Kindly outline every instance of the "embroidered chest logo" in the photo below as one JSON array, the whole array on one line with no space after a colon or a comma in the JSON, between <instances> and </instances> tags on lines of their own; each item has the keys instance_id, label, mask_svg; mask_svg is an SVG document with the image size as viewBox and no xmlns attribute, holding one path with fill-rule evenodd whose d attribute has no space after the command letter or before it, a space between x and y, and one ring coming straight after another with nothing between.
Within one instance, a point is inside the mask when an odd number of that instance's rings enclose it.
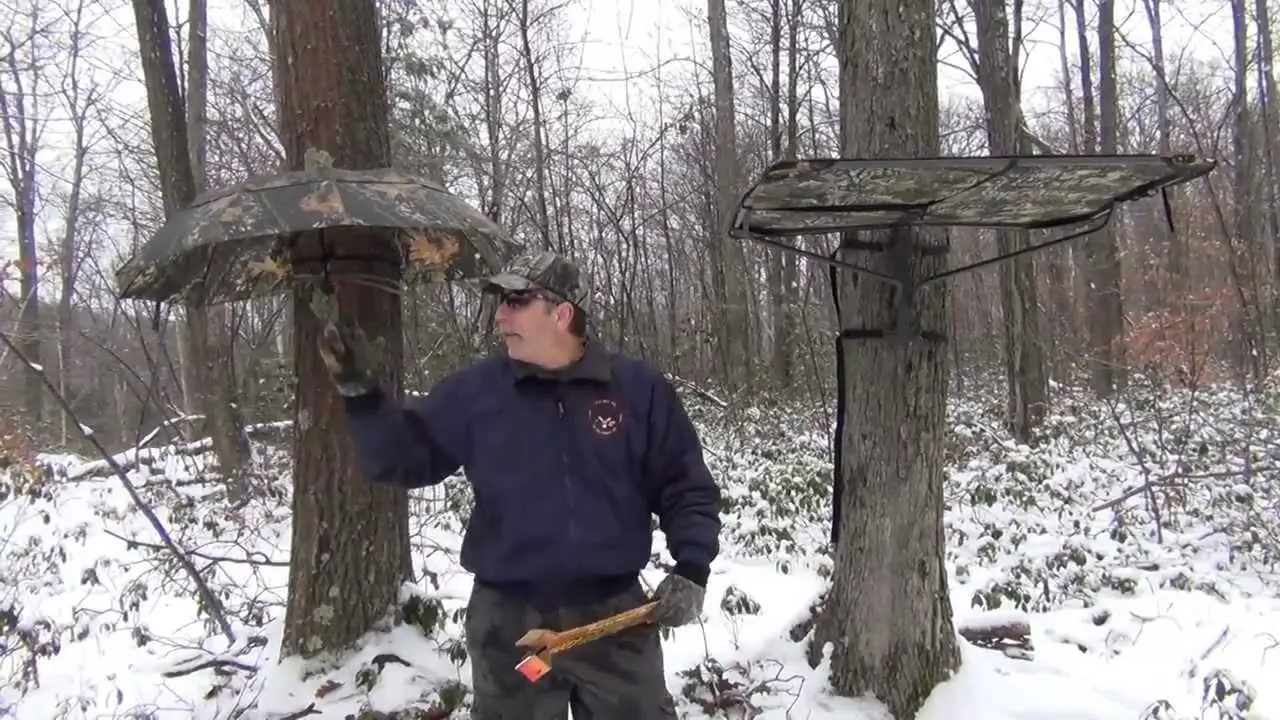
<instances>
[{"instance_id":1,"label":"embroidered chest logo","mask_svg":"<svg viewBox=\"0 0 1280 720\"><path fill-rule=\"evenodd\" d=\"M621 407L614 400L600 399L593 402L588 408L589 424L598 436L607 437L614 435L623 425L623 415Z\"/></svg>"}]
</instances>

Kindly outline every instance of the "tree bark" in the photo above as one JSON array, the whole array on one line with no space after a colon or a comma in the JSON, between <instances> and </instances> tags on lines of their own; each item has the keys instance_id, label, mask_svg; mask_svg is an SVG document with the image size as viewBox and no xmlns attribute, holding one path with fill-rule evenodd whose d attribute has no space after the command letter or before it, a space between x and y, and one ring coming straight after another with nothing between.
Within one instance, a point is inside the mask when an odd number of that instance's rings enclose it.
<instances>
[{"instance_id":1,"label":"tree bark","mask_svg":"<svg viewBox=\"0 0 1280 720\"><path fill-rule=\"evenodd\" d=\"M813 654L832 643L832 686L842 695L874 694L897 718L912 718L935 687L960 665L943 558L943 441L949 355L943 345L921 341L900 343L884 339L844 340L844 395L839 540L834 552L833 583L810 650ZM933 0L844 0L840 5L839 37L841 134L844 154L855 157L918 157L939 153L939 108L935 56ZM885 285L843 273L840 285L840 328L883 328L891 325L893 293ZM924 330L943 330L948 313L946 288L937 283L917 297L917 309ZM885 253L842 250L843 259L890 273ZM942 256L911 253L914 272L942 270ZM908 231L915 239L935 245L950 244L943 233ZM859 239L889 243L894 239L880 231Z\"/></svg>"},{"instance_id":2,"label":"tree bark","mask_svg":"<svg viewBox=\"0 0 1280 720\"><path fill-rule=\"evenodd\" d=\"M1068 243L1040 251L1045 260L1046 268L1045 283L1049 297L1045 305L1050 309L1046 325L1046 354L1049 359L1048 370L1057 382L1069 382L1072 375L1070 357L1079 354L1082 345L1075 340L1077 326L1074 321L1075 293L1072 286L1074 277L1072 249ZM1072 80L1068 41L1069 31L1066 15L1067 0L1055 0L1058 30L1060 89L1063 94L1068 152L1079 153L1081 144L1079 115L1076 107L1077 99Z\"/></svg>"},{"instance_id":3,"label":"tree bark","mask_svg":"<svg viewBox=\"0 0 1280 720\"><path fill-rule=\"evenodd\" d=\"M348 441L342 405L316 348L323 325L309 307L311 287L296 288L294 301L296 390L292 556L282 656L343 649L373 627L392 607L409 564L407 492L370 483L355 469L353 449ZM281 131L289 169L301 169L309 153L328 153L334 166L355 169L384 166L390 162L389 121L378 12L375 0L277 0L273 5L273 39ZM402 361L401 301L398 295L362 285L343 286L339 275L336 296L344 320L352 320L374 341L381 337L385 343L380 380L391 397L400 396ZM389 238L364 229L326 230L323 239L311 233L300 241L314 252L322 239L334 256L379 252L395 257Z\"/></svg>"},{"instance_id":4,"label":"tree bark","mask_svg":"<svg viewBox=\"0 0 1280 720\"><path fill-rule=\"evenodd\" d=\"M73 403L70 360L73 354L73 300L83 255L80 246L81 201L89 148L86 144L85 118L79 111L79 90L78 81L74 73L78 66L79 54L75 53L69 62L73 73L68 84L72 107L76 109L71 119L74 156L70 181L64 227L59 250L59 260L61 279L57 312L58 334L59 393ZM59 442L64 447L70 442L72 420L69 412L61 412ZM91 89L89 103L93 102Z\"/></svg>"}]
</instances>

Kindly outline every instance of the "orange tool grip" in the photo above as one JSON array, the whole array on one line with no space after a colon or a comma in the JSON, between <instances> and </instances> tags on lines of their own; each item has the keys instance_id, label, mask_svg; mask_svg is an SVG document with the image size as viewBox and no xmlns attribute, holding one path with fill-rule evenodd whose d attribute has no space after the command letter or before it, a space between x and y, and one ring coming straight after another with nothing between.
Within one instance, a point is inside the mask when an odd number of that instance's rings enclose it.
<instances>
[{"instance_id":1,"label":"orange tool grip","mask_svg":"<svg viewBox=\"0 0 1280 720\"><path fill-rule=\"evenodd\" d=\"M551 668L549 664L536 655L531 655L527 656L516 665L515 669L523 675L528 681L532 683L536 682L549 672Z\"/></svg>"}]
</instances>

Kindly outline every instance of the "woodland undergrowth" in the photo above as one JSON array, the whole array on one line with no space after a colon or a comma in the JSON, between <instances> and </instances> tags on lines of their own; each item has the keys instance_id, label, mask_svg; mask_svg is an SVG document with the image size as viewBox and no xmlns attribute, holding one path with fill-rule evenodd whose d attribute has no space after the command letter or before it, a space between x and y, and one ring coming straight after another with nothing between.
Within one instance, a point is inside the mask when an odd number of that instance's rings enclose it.
<instances>
[{"instance_id":1,"label":"woodland undergrowth","mask_svg":"<svg viewBox=\"0 0 1280 720\"><path fill-rule=\"evenodd\" d=\"M1035 613L1070 607L1091 607L1099 597L1138 594L1159 588L1196 590L1229 600L1274 588L1280 557L1280 391L1268 387L1246 394L1228 387L1177 388L1151 377L1135 376L1119 400L1104 404L1073 388L1054 388L1050 416L1030 444L1016 444L1002 427L999 391L952 398L948 416L945 535L953 588L964 588L971 612L997 610ZM200 620L178 638L154 633L145 610L159 597L198 596L197 581L139 519L136 503L122 497L114 470L100 459L40 454L10 433L0 445L0 680L11 698L39 685L41 662L104 633L127 630L138 644L187 649L186 659L167 670L171 679L204 672L210 689L202 702L221 703L221 717L234 717L251 703L265 667L260 650L283 615L288 560L289 500L287 432L258 432L252 467L233 499L211 467L206 443L153 447L122 454L115 459L176 546L182 548L214 600L200 602ZM709 393L684 393L705 440L708 462L725 489L725 557L770 559L781 574L803 568L830 575L831 435L828 407L730 407ZM465 662L459 610L445 610L435 572L455 562L456 544L447 540L464 526L471 501L465 481L415 493L412 530L420 577L387 624L412 628L458 667ZM681 672L681 702L711 714L741 713L795 689L781 663L769 657L748 661L711 657ZM1253 691L1223 670L1205 669L1203 708L1175 708L1168 702L1153 703L1145 720L1245 716ZM419 702L401 711L404 718L464 717L468 701L464 672L424 690ZM750 615L761 605L741 588L732 588L709 614ZM394 657L376 656L355 673L356 690L369 693ZM111 603L74 603L77 587L110 589ZM219 616L236 629L236 640L211 653L207 639L219 634ZM1017 657L1034 658L1026 637L1013 637ZM811 622L805 619L790 634L797 644L807 640ZM967 634L969 642L1013 655L1009 648ZM112 712L147 715L121 697ZM77 514L65 496L73 488L85 512ZM651 558L654 568L670 562L661 549Z\"/></svg>"}]
</instances>

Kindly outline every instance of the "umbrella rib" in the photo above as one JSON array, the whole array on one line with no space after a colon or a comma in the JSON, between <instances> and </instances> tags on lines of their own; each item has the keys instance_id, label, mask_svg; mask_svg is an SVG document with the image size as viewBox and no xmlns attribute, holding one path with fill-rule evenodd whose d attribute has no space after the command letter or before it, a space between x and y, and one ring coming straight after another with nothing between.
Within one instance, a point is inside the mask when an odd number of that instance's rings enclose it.
<instances>
[{"instance_id":1,"label":"umbrella rib","mask_svg":"<svg viewBox=\"0 0 1280 720\"><path fill-rule=\"evenodd\" d=\"M385 279L378 276L360 273L343 273L336 279L340 282L366 286L403 296L403 285L395 281ZM324 275L307 273L294 276L300 280L323 280Z\"/></svg>"}]
</instances>

